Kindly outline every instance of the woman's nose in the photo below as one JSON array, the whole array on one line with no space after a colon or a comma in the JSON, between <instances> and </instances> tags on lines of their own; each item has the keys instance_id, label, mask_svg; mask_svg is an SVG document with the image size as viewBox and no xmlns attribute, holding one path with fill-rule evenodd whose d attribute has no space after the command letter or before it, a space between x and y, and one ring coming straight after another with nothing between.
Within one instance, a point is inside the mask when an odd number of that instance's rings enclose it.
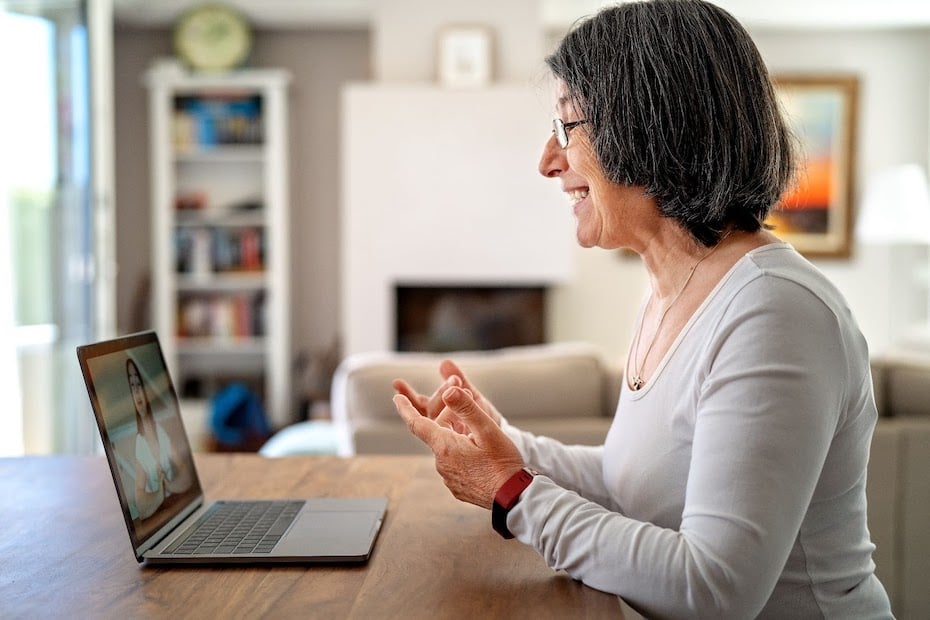
<instances>
[{"instance_id":1,"label":"woman's nose","mask_svg":"<svg viewBox=\"0 0 930 620\"><path fill-rule=\"evenodd\" d=\"M550 178L556 177L567 168L567 163L565 159L564 150L559 145L554 132L545 143L538 168L539 172L545 177Z\"/></svg>"}]
</instances>

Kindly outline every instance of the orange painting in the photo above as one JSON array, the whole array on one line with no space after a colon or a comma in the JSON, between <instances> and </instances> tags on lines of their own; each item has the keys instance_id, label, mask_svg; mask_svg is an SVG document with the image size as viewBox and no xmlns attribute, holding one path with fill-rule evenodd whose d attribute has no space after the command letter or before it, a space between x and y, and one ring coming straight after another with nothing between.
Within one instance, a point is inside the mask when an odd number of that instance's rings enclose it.
<instances>
[{"instance_id":1,"label":"orange painting","mask_svg":"<svg viewBox=\"0 0 930 620\"><path fill-rule=\"evenodd\" d=\"M828 208L833 198L834 192L832 181L832 168L834 164L829 158L820 158L807 161L803 171L803 178L782 198L781 207L787 209L820 208Z\"/></svg>"},{"instance_id":2,"label":"orange painting","mask_svg":"<svg viewBox=\"0 0 930 620\"><path fill-rule=\"evenodd\" d=\"M776 78L776 90L800 149L796 183L783 197L767 221L779 236L793 244L801 253L824 256L848 256L850 247L851 217L850 193L853 156L853 135L857 80L853 77L823 78L805 76L792 78Z\"/></svg>"}]
</instances>

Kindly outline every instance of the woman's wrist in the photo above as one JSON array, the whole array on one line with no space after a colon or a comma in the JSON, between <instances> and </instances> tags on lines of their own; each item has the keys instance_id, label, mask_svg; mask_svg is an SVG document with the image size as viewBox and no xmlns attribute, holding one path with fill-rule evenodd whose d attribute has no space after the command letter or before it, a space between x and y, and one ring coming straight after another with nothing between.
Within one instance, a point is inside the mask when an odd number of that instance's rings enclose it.
<instances>
[{"instance_id":1,"label":"woman's wrist","mask_svg":"<svg viewBox=\"0 0 930 620\"><path fill-rule=\"evenodd\" d=\"M527 467L523 467L510 475L497 490L492 506L492 526L503 538L508 539L515 538L507 526L507 517L511 509L517 504L526 488L530 485L537 472Z\"/></svg>"}]
</instances>

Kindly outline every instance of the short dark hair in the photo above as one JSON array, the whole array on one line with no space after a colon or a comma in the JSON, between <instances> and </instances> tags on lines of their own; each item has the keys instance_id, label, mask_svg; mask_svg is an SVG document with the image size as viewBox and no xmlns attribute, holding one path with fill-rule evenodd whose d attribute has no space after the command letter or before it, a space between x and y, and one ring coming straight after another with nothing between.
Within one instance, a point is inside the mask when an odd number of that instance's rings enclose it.
<instances>
[{"instance_id":1,"label":"short dark hair","mask_svg":"<svg viewBox=\"0 0 930 620\"><path fill-rule=\"evenodd\" d=\"M645 187L665 216L675 219L705 246L716 245L727 226L749 231L758 230L793 178L795 161L793 138L784 119L764 61L747 31L728 12L702 0L647 0L608 7L576 24L546 61L554 75L565 83L571 99L586 124L579 128L589 131L596 156L610 182Z\"/></svg>"}]
</instances>

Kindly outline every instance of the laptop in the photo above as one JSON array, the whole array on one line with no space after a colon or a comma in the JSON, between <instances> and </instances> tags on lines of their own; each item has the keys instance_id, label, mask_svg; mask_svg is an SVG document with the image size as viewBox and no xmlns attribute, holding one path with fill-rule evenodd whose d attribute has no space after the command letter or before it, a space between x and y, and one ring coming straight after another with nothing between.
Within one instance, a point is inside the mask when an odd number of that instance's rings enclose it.
<instances>
[{"instance_id":1,"label":"laptop","mask_svg":"<svg viewBox=\"0 0 930 620\"><path fill-rule=\"evenodd\" d=\"M369 559L386 511L386 497L358 498L309 498L270 500L206 500L200 484L189 442L180 414L179 403L156 333L149 331L77 347L77 354L136 559L147 564L266 564L363 563Z\"/></svg>"}]
</instances>

